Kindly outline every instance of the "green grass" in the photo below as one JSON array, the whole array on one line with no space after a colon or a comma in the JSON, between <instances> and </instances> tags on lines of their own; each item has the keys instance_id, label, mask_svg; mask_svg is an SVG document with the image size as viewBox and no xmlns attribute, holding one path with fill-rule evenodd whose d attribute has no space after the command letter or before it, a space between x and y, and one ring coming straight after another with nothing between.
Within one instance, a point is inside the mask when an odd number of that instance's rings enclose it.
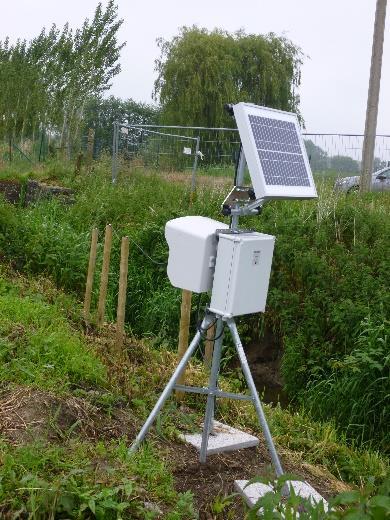
<instances>
[{"instance_id":1,"label":"green grass","mask_svg":"<svg viewBox=\"0 0 390 520\"><path fill-rule=\"evenodd\" d=\"M8 162L0 162L0 180L9 180L18 181L24 184L28 179L32 179L40 181L47 181L51 182L60 181L62 185L66 186L71 185L74 180L75 175L74 170L74 166L58 159L49 159L44 162L33 161L35 162L30 162L26 160L16 160L10 163Z\"/></svg>"},{"instance_id":2,"label":"green grass","mask_svg":"<svg viewBox=\"0 0 390 520\"><path fill-rule=\"evenodd\" d=\"M329 181L333 183L339 178L349 177L358 175L358 173L344 172L339 171L335 170L325 170L321 171L313 171L313 175L316 182L323 180Z\"/></svg>"},{"instance_id":3,"label":"green grass","mask_svg":"<svg viewBox=\"0 0 390 520\"><path fill-rule=\"evenodd\" d=\"M156 516L145 506L146 502L158 504L165 511L164 518L171 520L195 518L191 493L179 495L174 491L172 477L165 463L161 461L157 452L150 447L142 448L134 458L127 455L127 446L122 442L102 443L94 444L78 440L69 443L65 446L44 446L38 443L14 448L9 447L4 443L0 443L0 456L3 462L0 471L2 482L0 489L0 511L17 513L33 519L54 518L86 518L111 519L128 518L151 519Z\"/></svg>"},{"instance_id":4,"label":"green grass","mask_svg":"<svg viewBox=\"0 0 390 520\"><path fill-rule=\"evenodd\" d=\"M157 442L162 434L165 444L177 436L177 428L184 423L188 426L198 422L203 409L194 400L192 413L184 412L173 402L167 405L157 422L156 431L134 456L127 453L131 440L125 437L108 440L82 435L73 425L61 435L59 443L41 436L33 442L26 441L14 446L0 435L0 514L18 513L33 519L54 518L105 518L154 518L153 514L144 504L150 501L163 510L163 518L173 520L196 518L191 493L178 494L175 490L169 457ZM108 421L116 402L126 407L140 425L157 399L158 392L169 377L176 362L176 355L163 348L156 350L147 342L132 344L128 351L129 361L116 359L108 341L102 343L91 338L87 342L81 330L80 315L81 309L72 296L62 293L43 277L26 279L3 267L0 273L0 308L1 312L0 335L9 345L0 374L0 385L3 390L34 387L64 399L74 396L98 407ZM339 478L359 485L372 479L379 484L388 472L387 461L378 454L349 447L331 423L314 423L306 415L266 406L266 413L277 443L291 458L325 466ZM235 426L259 428L253 407L248 404L224 401L218 409L223 418ZM204 369L200 363L188 371L189 383L201 385L205 374ZM237 380L223 376L221 384L227 390L237 390ZM45 342L54 332L58 333L53 341Z\"/></svg>"},{"instance_id":5,"label":"green grass","mask_svg":"<svg viewBox=\"0 0 390 520\"><path fill-rule=\"evenodd\" d=\"M61 435L62 442L58 444L41 436L34 442L25 441L15 447L0 436L0 514L4 515L12 513L34 519L61 517L74 518L90 518L92 514L101 519L120 518L122 514L132 518L153 518L153 514L145 508L144 502L155 502L161 505L168 519L193 518L191 494L178 495L174 490L173 478L168 466L150 444L137 453L136 457L130 457L127 452L129 442L126 438L109 441L80 438L74 429L75 425ZM110 383L106 366L85 341L76 326L77 311L74 300L44 283L40 286L15 276L9 279L3 268L0 277L0 385L3 391L30 387L48 391L53 395L65 398L73 395L88 398L90 389L102 395L99 401L92 404L109 409L118 398L118 389ZM48 420L55 423L55 417Z\"/></svg>"},{"instance_id":6,"label":"green grass","mask_svg":"<svg viewBox=\"0 0 390 520\"><path fill-rule=\"evenodd\" d=\"M20 297L14 285L7 283L3 278L0 282L0 379L4 382L24 383L43 388L60 390L65 391L70 385L89 384L98 385L103 383L105 379L105 370L102 364L82 344L78 335L74 333L63 315L63 311L58 303L49 305L39 294L33 294Z\"/></svg>"},{"instance_id":7,"label":"green grass","mask_svg":"<svg viewBox=\"0 0 390 520\"><path fill-rule=\"evenodd\" d=\"M309 385L302 398L309 408L315 409L316 416L325 419L331 414L334 416L336 423L348 425L346 430L349 437L355 438L357 442L375 438L378 430L385 432L383 439L383 446L390 446L389 418L390 414L390 354L388 340L390 322L384 316L383 321L374 321L369 317L363 322L363 329L356 341L356 346L352 352L340 359L330 360L331 372L324 378L315 380Z\"/></svg>"},{"instance_id":8,"label":"green grass","mask_svg":"<svg viewBox=\"0 0 390 520\"><path fill-rule=\"evenodd\" d=\"M287 392L296 404L302 403L317 418L337 418L336 427L347 434L351 443L370 443L373 449L388 450L388 412L374 411L376 395L387 395L383 383L388 374L388 365L385 356L374 370L368 396L357 370L343 370L356 393L345 392L341 367L350 367L349 359L369 348L369 339L364 334L368 319L386 338L390 303L389 279L390 193L373 193L355 197L334 194L331 189L332 182L317 182L319 201L275 201L265 206L261 218L246 218L245 225L277 236L266 314L240 319L240 330L247 341L262 342L262 331L269 330L283 350L282 368ZM102 240L104 226L109 222L113 224L114 235L107 305L107 319L115 318L121 235L128 234L131 240L126 317L127 328L138 336L157 338L156 346L165 342L176 343L181 293L169 285L164 266L168 253L164 235L166 220L188 214L203 215L223 220L218 210L226 194L224 188L199 187L195 203L189 208L189 186L164 180L156 172L139 174L124 171L115 187L110 182L110 164L103 161L95 164L93 173L84 172L75 180L62 164L54 175L65 178L76 191L76 204L66 207L55 201L41 203L26 209L0 205L0 245L4 254L17 268L33 274L44 273L51 276L57 284L81 298L83 294L91 228L97 226ZM100 244L93 299L95 306L102 249ZM135 244L141 246L160 266L146 258ZM343 411L334 405L343 401ZM196 320L194 303L192 321ZM355 414L348 414L354 404Z\"/></svg>"}]
</instances>

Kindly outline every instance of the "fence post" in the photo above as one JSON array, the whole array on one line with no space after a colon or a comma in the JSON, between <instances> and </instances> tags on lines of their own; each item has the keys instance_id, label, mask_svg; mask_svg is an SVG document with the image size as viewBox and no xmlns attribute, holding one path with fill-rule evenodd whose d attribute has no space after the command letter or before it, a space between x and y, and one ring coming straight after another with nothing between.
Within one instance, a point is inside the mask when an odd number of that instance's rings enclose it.
<instances>
[{"instance_id":1,"label":"fence post","mask_svg":"<svg viewBox=\"0 0 390 520\"><path fill-rule=\"evenodd\" d=\"M119 287L118 295L117 316L117 327L116 331L117 337L117 344L118 350L123 346L124 336L125 309L126 303L127 280L128 270L129 244L129 240L128 236L122 237L121 248L120 266Z\"/></svg>"},{"instance_id":2,"label":"fence post","mask_svg":"<svg viewBox=\"0 0 390 520\"><path fill-rule=\"evenodd\" d=\"M42 158L43 147L44 137L44 131L43 129L41 135L39 151L38 162L41 162Z\"/></svg>"},{"instance_id":3,"label":"fence post","mask_svg":"<svg viewBox=\"0 0 390 520\"><path fill-rule=\"evenodd\" d=\"M90 313L91 299L93 283L96 262L96 258L98 235L98 229L96 227L92 230L90 252L87 276L85 292L83 314L85 322L88 323L90 318Z\"/></svg>"},{"instance_id":4,"label":"fence post","mask_svg":"<svg viewBox=\"0 0 390 520\"><path fill-rule=\"evenodd\" d=\"M192 292L183 288L182 293L181 313L179 333L178 356L178 361L180 361L188 347L190 320L191 310ZM190 199L190 205L192 204L194 197L196 185L196 180L195 180L200 139L198 135L196 143L195 157L192 174L192 179ZM177 384L185 384L185 370L184 370L177 382ZM177 391L176 394L176 399L179 400L183 399L185 393Z\"/></svg>"},{"instance_id":5,"label":"fence post","mask_svg":"<svg viewBox=\"0 0 390 520\"><path fill-rule=\"evenodd\" d=\"M190 203L192 203L195 197L196 187L196 175L198 160L200 144L200 137L199 135L196 139L195 154L192 172L191 187L190 199Z\"/></svg>"},{"instance_id":6,"label":"fence post","mask_svg":"<svg viewBox=\"0 0 390 520\"><path fill-rule=\"evenodd\" d=\"M97 323L99 327L103 324L105 312L105 307L107 291L109 269L110 259L112 240L112 228L111 224L108 224L105 229L104 247L103 254L103 260L100 283L99 300L98 304Z\"/></svg>"},{"instance_id":7,"label":"fence post","mask_svg":"<svg viewBox=\"0 0 390 520\"><path fill-rule=\"evenodd\" d=\"M119 126L117 122L114 122L113 127L113 136L112 157L112 183L115 183L117 179L118 170L117 157L118 148L118 144Z\"/></svg>"},{"instance_id":8,"label":"fence post","mask_svg":"<svg viewBox=\"0 0 390 520\"><path fill-rule=\"evenodd\" d=\"M74 173L74 177L75 177L80 174L82 166L83 158L83 153L80 151L79 151L76 158L75 168Z\"/></svg>"},{"instance_id":9,"label":"fence post","mask_svg":"<svg viewBox=\"0 0 390 520\"><path fill-rule=\"evenodd\" d=\"M89 128L88 132L87 149L87 160L88 166L90 166L92 162L93 158L94 145L95 135L95 131L93 128Z\"/></svg>"},{"instance_id":10,"label":"fence post","mask_svg":"<svg viewBox=\"0 0 390 520\"><path fill-rule=\"evenodd\" d=\"M189 334L190 318L191 308L192 292L184 289L182 292L181 315L180 320L179 338L178 347L178 361L180 361L184 355L188 347ZM185 384L185 369L181 375L179 379L177 380L177 384ZM180 400L184 397L184 393L176 390L176 399Z\"/></svg>"},{"instance_id":11,"label":"fence post","mask_svg":"<svg viewBox=\"0 0 390 520\"><path fill-rule=\"evenodd\" d=\"M214 324L207 329L205 345L205 351L204 362L206 366L206 367L210 368L212 360L214 344L214 340L216 333L216 325Z\"/></svg>"}]
</instances>

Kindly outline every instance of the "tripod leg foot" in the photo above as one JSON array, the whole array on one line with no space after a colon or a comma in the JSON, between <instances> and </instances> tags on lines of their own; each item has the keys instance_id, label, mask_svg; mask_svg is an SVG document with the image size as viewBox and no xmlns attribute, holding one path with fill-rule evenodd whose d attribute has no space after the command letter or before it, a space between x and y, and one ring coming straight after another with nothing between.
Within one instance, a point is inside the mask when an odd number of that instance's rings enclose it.
<instances>
[{"instance_id":1,"label":"tripod leg foot","mask_svg":"<svg viewBox=\"0 0 390 520\"><path fill-rule=\"evenodd\" d=\"M274 443L269 428L261 403L245 354L234 320L231 318L227 320L227 324L231 332L243 372L254 401L254 405L265 437L266 442L275 470L277 477L278 477L284 474Z\"/></svg>"},{"instance_id":2,"label":"tripod leg foot","mask_svg":"<svg viewBox=\"0 0 390 520\"><path fill-rule=\"evenodd\" d=\"M136 451L143 440L154 421L157 415L172 392L177 381L184 369L187 363L196 349L201 339L201 335L198 330L189 346L161 395L134 442L129 449L129 453ZM208 317L203 320L201 327L206 329L212 320L213 319Z\"/></svg>"},{"instance_id":3,"label":"tripod leg foot","mask_svg":"<svg viewBox=\"0 0 390 520\"><path fill-rule=\"evenodd\" d=\"M216 338L214 345L212 363L209 381L209 389L213 392L217 391L220 365L221 353L223 338L223 330L224 324L221 318L218 318L216 328L216 332L215 334ZM199 459L201 463L205 463L207 457L208 439L213 426L215 406L215 394L209 394L207 400L205 417L202 436L202 440Z\"/></svg>"}]
</instances>

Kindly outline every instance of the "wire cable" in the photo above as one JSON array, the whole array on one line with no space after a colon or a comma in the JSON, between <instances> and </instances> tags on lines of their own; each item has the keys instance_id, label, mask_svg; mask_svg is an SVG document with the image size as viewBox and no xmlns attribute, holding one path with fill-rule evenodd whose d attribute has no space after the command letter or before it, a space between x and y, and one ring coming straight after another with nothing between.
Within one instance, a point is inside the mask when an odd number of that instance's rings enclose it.
<instances>
[{"instance_id":1,"label":"wire cable","mask_svg":"<svg viewBox=\"0 0 390 520\"><path fill-rule=\"evenodd\" d=\"M138 244L130 237L128 237L130 242L138 248L144 256L150 260L153 264L160 266L166 266L167 264L167 262L159 262L155 260Z\"/></svg>"},{"instance_id":2,"label":"wire cable","mask_svg":"<svg viewBox=\"0 0 390 520\"><path fill-rule=\"evenodd\" d=\"M201 293L198 294L197 307L197 329L200 333L203 339L207 339L207 341L214 342L222 336L224 332L225 322L223 322L222 330L218 336L213 336L215 337L209 338L204 335L209 330L217 323L218 319L219 318L215 318L208 326L209 327L202 327L201 325L202 321L200 318L200 311Z\"/></svg>"},{"instance_id":3,"label":"wire cable","mask_svg":"<svg viewBox=\"0 0 390 520\"><path fill-rule=\"evenodd\" d=\"M130 242L138 248L140 252L154 264L160 266L167 266L167 262L159 262L153 259L143 248L128 235L127 236ZM115 236L119 239L121 238L114 230L113 232Z\"/></svg>"}]
</instances>

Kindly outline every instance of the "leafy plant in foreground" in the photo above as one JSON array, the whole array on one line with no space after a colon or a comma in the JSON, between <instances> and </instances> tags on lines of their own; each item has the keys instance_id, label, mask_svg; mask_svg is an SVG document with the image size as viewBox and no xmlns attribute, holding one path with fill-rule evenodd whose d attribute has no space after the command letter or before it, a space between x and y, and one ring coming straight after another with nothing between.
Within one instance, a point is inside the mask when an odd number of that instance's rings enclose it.
<instances>
[{"instance_id":1,"label":"leafy plant in foreground","mask_svg":"<svg viewBox=\"0 0 390 520\"><path fill-rule=\"evenodd\" d=\"M388 480L378 488L371 482L363 489L343 492L330 499L328 506L322 502L314 503L309 499L305 499L296 494L290 485L289 491L286 495L286 486L290 480L301 480L293 475L286 474L273 481L267 478L257 477L250 480L247 485L257 482L270 486L274 489L261 497L247 515L247 520L254 520L261 517L267 520L283 519L288 520L336 520L342 518L353 520L384 520L390 517L390 481Z\"/></svg>"}]
</instances>

